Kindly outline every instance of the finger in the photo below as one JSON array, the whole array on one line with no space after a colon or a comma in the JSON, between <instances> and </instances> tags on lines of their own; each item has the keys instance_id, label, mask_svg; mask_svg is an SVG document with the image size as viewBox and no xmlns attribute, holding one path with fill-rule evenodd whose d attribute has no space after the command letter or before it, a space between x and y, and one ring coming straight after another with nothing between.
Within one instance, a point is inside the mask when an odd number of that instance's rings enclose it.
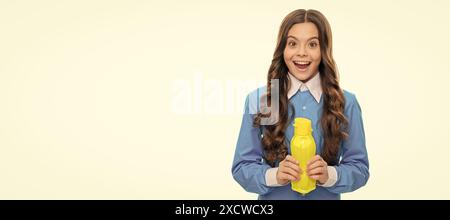
<instances>
[{"instance_id":1,"label":"finger","mask_svg":"<svg viewBox=\"0 0 450 220\"><path fill-rule=\"evenodd\" d=\"M315 180L319 180L320 179L320 175L311 175L313 176L308 176L311 178Z\"/></svg>"},{"instance_id":2,"label":"finger","mask_svg":"<svg viewBox=\"0 0 450 220\"><path fill-rule=\"evenodd\" d=\"M299 176L299 172L298 172L290 167L288 167L284 166L286 167L282 167L280 171L280 172L284 173L288 173L293 176L294 176L297 180Z\"/></svg>"},{"instance_id":3,"label":"finger","mask_svg":"<svg viewBox=\"0 0 450 220\"><path fill-rule=\"evenodd\" d=\"M311 164L307 167L307 171L320 167L325 167L325 165L323 161L317 161Z\"/></svg>"},{"instance_id":4,"label":"finger","mask_svg":"<svg viewBox=\"0 0 450 220\"><path fill-rule=\"evenodd\" d=\"M281 172L280 175L280 179L284 180L295 181L296 179L296 178L288 173L285 173Z\"/></svg>"},{"instance_id":5,"label":"finger","mask_svg":"<svg viewBox=\"0 0 450 220\"><path fill-rule=\"evenodd\" d=\"M315 155L312 159L308 161L307 166L308 166L313 163L317 161L323 160L322 159L320 155Z\"/></svg>"},{"instance_id":6,"label":"finger","mask_svg":"<svg viewBox=\"0 0 450 220\"><path fill-rule=\"evenodd\" d=\"M313 169L307 172L307 175L310 176L317 175L321 175L325 173L325 171L322 167L318 167L318 168Z\"/></svg>"},{"instance_id":7,"label":"finger","mask_svg":"<svg viewBox=\"0 0 450 220\"><path fill-rule=\"evenodd\" d=\"M300 173L301 170L298 164L293 163L289 161L290 162L286 162L282 165L288 167L289 167L293 169L297 172Z\"/></svg>"},{"instance_id":8,"label":"finger","mask_svg":"<svg viewBox=\"0 0 450 220\"><path fill-rule=\"evenodd\" d=\"M285 159L285 160L293 163L298 165L299 164L297 160L292 156L291 155L287 155Z\"/></svg>"}]
</instances>

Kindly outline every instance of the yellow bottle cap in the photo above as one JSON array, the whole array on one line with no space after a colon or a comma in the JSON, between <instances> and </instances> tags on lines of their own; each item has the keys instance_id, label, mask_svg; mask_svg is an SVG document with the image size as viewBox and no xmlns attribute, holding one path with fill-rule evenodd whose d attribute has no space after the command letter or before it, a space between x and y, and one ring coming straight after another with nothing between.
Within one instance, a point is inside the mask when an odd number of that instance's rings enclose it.
<instances>
[{"instance_id":1,"label":"yellow bottle cap","mask_svg":"<svg viewBox=\"0 0 450 220\"><path fill-rule=\"evenodd\" d=\"M306 118L296 117L294 123L294 133L296 133L300 135L307 135L311 133L312 131L311 120L310 120Z\"/></svg>"}]
</instances>

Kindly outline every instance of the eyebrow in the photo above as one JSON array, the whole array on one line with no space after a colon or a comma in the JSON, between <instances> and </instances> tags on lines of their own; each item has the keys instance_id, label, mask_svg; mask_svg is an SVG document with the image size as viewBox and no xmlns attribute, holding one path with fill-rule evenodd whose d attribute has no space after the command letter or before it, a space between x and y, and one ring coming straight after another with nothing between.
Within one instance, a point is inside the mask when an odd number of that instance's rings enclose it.
<instances>
[{"instance_id":1,"label":"eyebrow","mask_svg":"<svg viewBox=\"0 0 450 220\"><path fill-rule=\"evenodd\" d=\"M314 36L306 40L308 41L314 39L315 39L319 40L317 36ZM291 35L290 35L286 38L290 38L290 37L295 39L295 40L299 41L298 38L295 37Z\"/></svg>"}]
</instances>

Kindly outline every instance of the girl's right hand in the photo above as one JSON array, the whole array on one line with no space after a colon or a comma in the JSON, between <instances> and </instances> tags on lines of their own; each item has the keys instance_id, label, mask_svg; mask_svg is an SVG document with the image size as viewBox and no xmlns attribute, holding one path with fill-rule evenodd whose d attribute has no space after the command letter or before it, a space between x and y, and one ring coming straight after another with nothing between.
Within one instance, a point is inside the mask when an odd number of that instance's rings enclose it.
<instances>
[{"instance_id":1,"label":"girl's right hand","mask_svg":"<svg viewBox=\"0 0 450 220\"><path fill-rule=\"evenodd\" d=\"M279 163L279 167L277 172L276 177L278 184L284 185L291 181L295 181L300 180L300 175L303 171L300 169L298 161L293 157L291 155L287 155L285 159Z\"/></svg>"}]
</instances>

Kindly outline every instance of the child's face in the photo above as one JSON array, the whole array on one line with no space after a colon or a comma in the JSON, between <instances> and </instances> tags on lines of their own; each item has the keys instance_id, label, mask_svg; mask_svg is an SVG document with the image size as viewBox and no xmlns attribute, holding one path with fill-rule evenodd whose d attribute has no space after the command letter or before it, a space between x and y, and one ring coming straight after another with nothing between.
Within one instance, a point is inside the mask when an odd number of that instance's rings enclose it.
<instances>
[{"instance_id":1,"label":"child's face","mask_svg":"<svg viewBox=\"0 0 450 220\"><path fill-rule=\"evenodd\" d=\"M284 61L288 68L290 73L292 74L298 79L305 82L312 78L318 71L318 67L321 61L321 54L319 41L318 36L318 31L315 25L310 22L305 23L299 23L292 26L288 33L288 36L286 46L284 50Z\"/></svg>"}]
</instances>

